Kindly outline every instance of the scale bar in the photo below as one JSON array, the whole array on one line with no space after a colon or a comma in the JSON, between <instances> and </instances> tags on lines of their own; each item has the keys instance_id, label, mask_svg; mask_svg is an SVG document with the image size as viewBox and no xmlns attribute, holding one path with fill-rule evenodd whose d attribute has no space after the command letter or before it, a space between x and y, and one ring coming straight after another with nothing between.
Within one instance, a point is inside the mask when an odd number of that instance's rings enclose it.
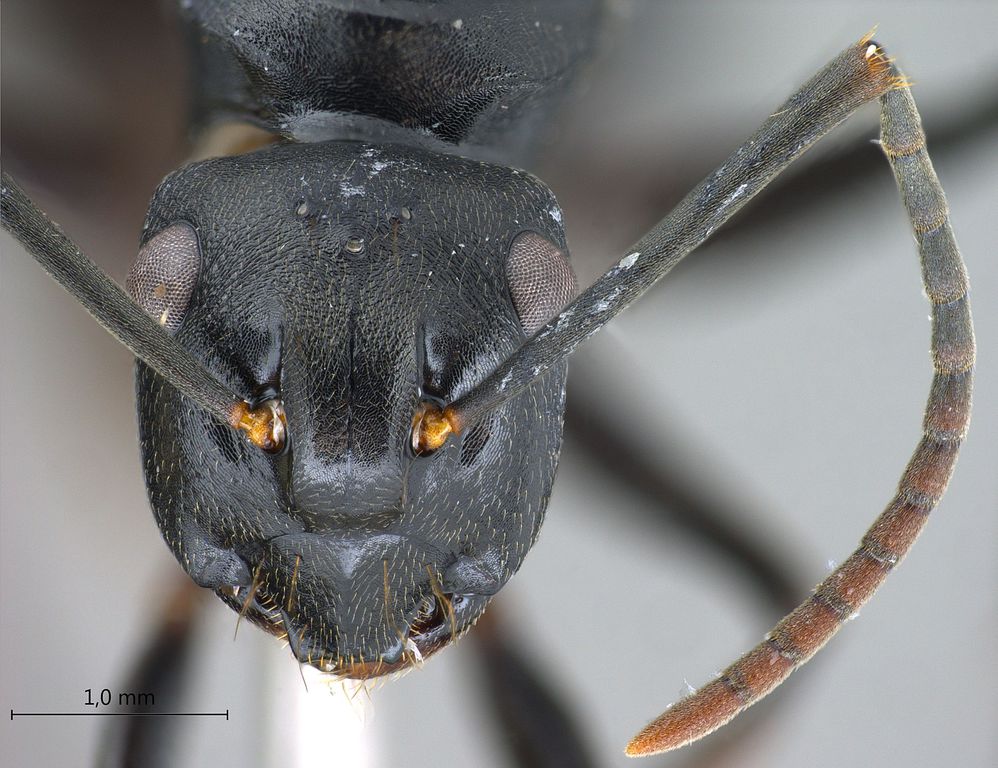
<instances>
[{"instance_id":1,"label":"scale bar","mask_svg":"<svg viewBox=\"0 0 998 768\"><path fill-rule=\"evenodd\" d=\"M150 717L224 717L228 722L229 718L229 709L222 712L16 712L10 709L10 719L12 720L16 717L82 717L93 716Z\"/></svg>"}]
</instances>

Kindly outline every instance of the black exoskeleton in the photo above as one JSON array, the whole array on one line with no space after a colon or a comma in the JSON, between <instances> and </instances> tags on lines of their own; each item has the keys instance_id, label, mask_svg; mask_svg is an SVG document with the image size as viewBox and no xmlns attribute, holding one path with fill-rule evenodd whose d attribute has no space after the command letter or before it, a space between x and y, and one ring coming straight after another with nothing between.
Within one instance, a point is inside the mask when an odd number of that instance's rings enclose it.
<instances>
[{"instance_id":1,"label":"black exoskeleton","mask_svg":"<svg viewBox=\"0 0 998 768\"><path fill-rule=\"evenodd\" d=\"M205 125L232 116L266 129L279 138L254 152L198 162L169 176L155 194L126 295L49 220L6 172L1 183L2 222L46 269L140 359L137 378L145 475L156 518L176 557L191 576L250 619L287 639L298 660L342 676L366 678L411 666L467 629L522 562L541 525L559 455L566 357L693 251L816 141L868 101L880 99L882 148L890 161L915 237L932 314L933 377L919 442L890 502L852 553L756 647L650 724L626 748L632 756L671 750L706 735L770 692L811 657L860 609L911 547L949 482L969 421L976 350L965 271L908 82L881 46L867 35L843 50L768 117L755 133L577 298L559 208L549 190L527 173L483 162L489 155L521 150L537 117L592 46L600 8L595 0L452 2L385 0L226 2L182 1L199 64L196 116Z\"/></svg>"},{"instance_id":2,"label":"black exoskeleton","mask_svg":"<svg viewBox=\"0 0 998 768\"><path fill-rule=\"evenodd\" d=\"M234 0L182 2L196 64L197 118L201 123L229 114L299 141L350 139L397 142L471 154L509 161L510 152L529 143L578 66L592 50L603 10L600 0L547 0L543 2L426 0L318 0L247 3Z\"/></svg>"},{"instance_id":3,"label":"black exoskeleton","mask_svg":"<svg viewBox=\"0 0 998 768\"><path fill-rule=\"evenodd\" d=\"M559 209L548 189L525 173L454 156L519 147L592 44L599 4L573 1L544 4L424 2L385 3L313 2L281 8L236 2L182 3L198 68L197 111L203 123L235 115L298 142L193 165L166 178L152 202L140 256L130 282L134 298L238 395L251 403L279 398L286 417L287 446L275 455L256 450L140 362L138 384L144 469L156 518L175 555L193 579L274 632L285 632L298 659L353 676L380 674L431 652L468 627L519 566L538 533L557 465L564 400L565 365L478 422L431 457L411 449L412 415L423 401L451 403L486 375L575 293ZM171 283L185 287L175 298L154 295L168 261L176 270Z\"/></svg>"},{"instance_id":4,"label":"black exoskeleton","mask_svg":"<svg viewBox=\"0 0 998 768\"><path fill-rule=\"evenodd\" d=\"M523 172L403 146L332 142L275 146L255 153L197 163L167 177L153 199L147 224L147 243L181 222L194 228L200 248L200 275L176 337L239 395L251 401L278 393L286 410L289 441L277 456L258 450L190 401L142 363L138 375L142 446L149 493L160 527L181 563L199 584L216 589L237 608L244 606L231 587L252 590L249 616L287 632L301 660L385 660L384 670L400 660L410 635L422 656L465 628L518 567L537 534L550 491L560 445L565 365L431 455L416 457L409 445L412 417L422 397L449 403L486 375L526 337L507 277L510 254L518 254L525 235L565 248L559 210L548 189ZM518 309L523 316L553 288L559 305L570 298L571 281L537 283ZM440 599L451 601L455 622L448 621Z\"/></svg>"}]
</instances>

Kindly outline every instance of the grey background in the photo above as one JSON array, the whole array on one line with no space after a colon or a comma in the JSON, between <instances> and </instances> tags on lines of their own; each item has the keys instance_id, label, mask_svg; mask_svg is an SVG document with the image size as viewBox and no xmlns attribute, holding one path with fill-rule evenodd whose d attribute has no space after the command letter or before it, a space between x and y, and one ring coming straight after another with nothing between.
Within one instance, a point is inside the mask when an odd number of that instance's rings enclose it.
<instances>
[{"instance_id":1,"label":"grey background","mask_svg":"<svg viewBox=\"0 0 998 768\"><path fill-rule=\"evenodd\" d=\"M994 3L615 3L606 50L567 107L536 168L561 200L580 283L587 284L744 138L811 72L873 25L913 80L929 139L983 105L992 107L933 154L971 276L980 356L974 424L949 491L912 553L878 595L820 656L757 709L750 728L718 733L714 745L647 761L651 765L781 765L988 766L998 761L996 625L996 395L998 138L994 110L998 87L998 10ZM875 109L867 109L794 169L800 194L764 196L581 352L574 373L603 392L625 427L655 455L680 455L690 476L753 510L743 525L763 533L801 576L801 596L851 550L888 499L919 434L919 417L929 383L927 303L921 295L917 260L887 165L871 151L872 170L831 188L799 180L876 135ZM4 235L0 295L3 376L0 380L0 684L4 710L79 710L85 688L116 688L179 569L163 546L145 500L136 449L131 359ZM777 618L722 560L678 531L668 540L632 526L626 508L639 503L595 471L592 457L568 445L541 540L502 597L511 631L569 701L601 765L623 765L626 739L690 684L699 685L755 642ZM179 49L144 8L100 12L9 1L3 5L3 159L68 232L119 281L132 257L146 202L158 178L183 159ZM277 642L247 627L232 641L232 613L215 601L209 605L189 710L233 710L230 723L199 722L180 735L184 765L506 766L500 735L490 726L466 643L405 677L346 703L342 727L325 714L306 721L329 753L323 758L301 756L296 740L304 708L328 707L331 696L314 683L304 705L298 669ZM91 765L99 734L97 719L4 721L0 747L9 765ZM363 758L336 753L359 740L370 752Z\"/></svg>"}]
</instances>

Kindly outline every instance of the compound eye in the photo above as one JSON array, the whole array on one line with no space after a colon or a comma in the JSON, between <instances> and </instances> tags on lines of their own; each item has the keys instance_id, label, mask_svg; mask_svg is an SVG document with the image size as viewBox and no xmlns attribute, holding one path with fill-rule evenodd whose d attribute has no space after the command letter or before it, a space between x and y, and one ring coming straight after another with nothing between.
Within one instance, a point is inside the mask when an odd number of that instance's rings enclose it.
<instances>
[{"instance_id":1,"label":"compound eye","mask_svg":"<svg viewBox=\"0 0 998 768\"><path fill-rule=\"evenodd\" d=\"M161 231L142 246L127 276L126 287L131 298L148 314L172 335L179 329L185 314L199 274L201 259L197 234L189 224L182 222L172 225Z\"/></svg>"},{"instance_id":2,"label":"compound eye","mask_svg":"<svg viewBox=\"0 0 998 768\"><path fill-rule=\"evenodd\" d=\"M526 334L531 335L561 310L576 293L576 279L567 255L553 243L535 232L523 232L515 237L511 244L506 267L508 284L515 309Z\"/></svg>"}]
</instances>

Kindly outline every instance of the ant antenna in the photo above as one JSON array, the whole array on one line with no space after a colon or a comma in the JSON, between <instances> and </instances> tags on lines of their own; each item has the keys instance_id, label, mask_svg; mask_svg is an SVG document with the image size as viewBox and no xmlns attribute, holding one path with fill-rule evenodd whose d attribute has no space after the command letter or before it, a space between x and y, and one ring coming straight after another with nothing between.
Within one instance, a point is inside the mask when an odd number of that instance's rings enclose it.
<instances>
[{"instance_id":1,"label":"ant antenna","mask_svg":"<svg viewBox=\"0 0 998 768\"><path fill-rule=\"evenodd\" d=\"M285 436L283 409L277 401L269 401L255 409L207 371L204 365L147 315L38 208L8 173L3 172L0 194L0 224L22 243L43 268L64 288L112 335L183 394L207 410L220 421L244 432L252 444L269 452L277 452L283 447Z\"/></svg>"},{"instance_id":2,"label":"ant antenna","mask_svg":"<svg viewBox=\"0 0 998 768\"><path fill-rule=\"evenodd\" d=\"M767 119L759 130L683 199L660 223L628 250L627 255L535 333L480 383L443 409L425 403L414 420L412 440L414 452L425 455L440 447L448 438L523 391L640 296L708 238L758 192L817 141L865 103L901 85L897 72L881 48L867 36L838 55Z\"/></svg>"}]
</instances>

